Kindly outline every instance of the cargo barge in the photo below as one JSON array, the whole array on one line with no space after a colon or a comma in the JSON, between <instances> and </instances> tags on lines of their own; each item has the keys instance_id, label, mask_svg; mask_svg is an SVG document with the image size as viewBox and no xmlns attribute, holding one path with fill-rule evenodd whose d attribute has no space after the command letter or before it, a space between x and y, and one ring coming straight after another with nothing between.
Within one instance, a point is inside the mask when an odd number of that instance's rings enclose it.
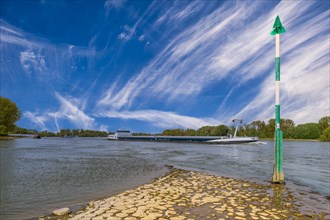
<instances>
[{"instance_id":1,"label":"cargo barge","mask_svg":"<svg viewBox=\"0 0 330 220\"><path fill-rule=\"evenodd\" d=\"M259 140L258 137L238 137L236 136L238 127L237 125L234 135L234 136L230 135L230 134L226 136L155 136L136 136L132 135L129 130L117 130L116 134L110 135L109 135L107 139L109 140L132 141L149 141L172 142L179 142L196 143L219 144L234 144L247 143L256 142ZM233 120L236 121L237 119ZM241 123L242 119L240 122Z\"/></svg>"},{"instance_id":2,"label":"cargo barge","mask_svg":"<svg viewBox=\"0 0 330 220\"><path fill-rule=\"evenodd\" d=\"M120 140L141 141L163 141L184 142L205 142L213 140L222 139L226 137L216 136L135 136L130 133L130 131L126 130L118 130L115 134L111 135L109 135L107 139L110 140Z\"/></svg>"}]
</instances>

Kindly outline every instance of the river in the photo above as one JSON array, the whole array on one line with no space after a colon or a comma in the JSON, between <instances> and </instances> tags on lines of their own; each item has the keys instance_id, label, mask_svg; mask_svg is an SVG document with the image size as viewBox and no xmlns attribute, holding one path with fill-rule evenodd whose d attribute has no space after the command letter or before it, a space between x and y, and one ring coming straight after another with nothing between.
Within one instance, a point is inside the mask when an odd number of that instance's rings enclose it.
<instances>
[{"instance_id":1,"label":"river","mask_svg":"<svg viewBox=\"0 0 330 220\"><path fill-rule=\"evenodd\" d=\"M274 141L263 141L255 143L239 145L218 145L146 142L130 142L110 141L100 138L54 138L32 139L23 138L12 140L0 140L1 173L0 178L1 197L0 219L31 219L48 213L57 208L68 207L75 209L80 208L88 202L95 199L106 197L147 182L166 173L167 169L164 165L169 164L179 168L207 172L213 174L260 182L270 181L273 170ZM312 194L317 194L323 196L330 196L330 173L329 169L330 147L329 143L311 142L285 141L283 150L285 178L288 186L306 190Z\"/></svg>"}]
</instances>

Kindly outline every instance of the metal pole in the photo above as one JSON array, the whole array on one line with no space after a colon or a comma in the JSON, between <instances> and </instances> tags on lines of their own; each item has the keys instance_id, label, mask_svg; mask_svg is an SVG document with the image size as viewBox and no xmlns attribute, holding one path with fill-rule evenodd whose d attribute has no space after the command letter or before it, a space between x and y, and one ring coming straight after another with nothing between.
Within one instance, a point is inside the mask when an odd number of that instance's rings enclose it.
<instances>
[{"instance_id":1,"label":"metal pole","mask_svg":"<svg viewBox=\"0 0 330 220\"><path fill-rule=\"evenodd\" d=\"M281 23L279 16L277 16L275 21L271 35L275 35L276 42L275 55L275 64L276 62L275 70L275 143L274 152L275 150L274 159L274 165L273 176L271 182L276 183L285 183L284 179L283 164L282 150L283 144L283 133L280 128L280 34L286 32L284 28Z\"/></svg>"}]
</instances>

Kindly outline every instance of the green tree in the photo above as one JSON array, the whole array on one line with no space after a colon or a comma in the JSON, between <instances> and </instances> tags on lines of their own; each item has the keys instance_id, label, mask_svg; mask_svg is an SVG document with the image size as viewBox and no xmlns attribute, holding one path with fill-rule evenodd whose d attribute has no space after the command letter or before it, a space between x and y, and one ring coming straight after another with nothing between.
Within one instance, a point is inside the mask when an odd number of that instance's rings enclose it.
<instances>
[{"instance_id":1,"label":"green tree","mask_svg":"<svg viewBox=\"0 0 330 220\"><path fill-rule=\"evenodd\" d=\"M196 136L196 130L192 129L186 129L185 131L185 135L188 136Z\"/></svg>"},{"instance_id":2,"label":"green tree","mask_svg":"<svg viewBox=\"0 0 330 220\"><path fill-rule=\"evenodd\" d=\"M55 137L55 133L47 131L48 130L45 130L38 133L41 137Z\"/></svg>"},{"instance_id":3,"label":"green tree","mask_svg":"<svg viewBox=\"0 0 330 220\"><path fill-rule=\"evenodd\" d=\"M300 139L318 139L320 136L321 132L319 131L319 127L318 123L305 123L307 124L302 124L298 125L294 128L293 137L293 138Z\"/></svg>"},{"instance_id":4,"label":"green tree","mask_svg":"<svg viewBox=\"0 0 330 220\"><path fill-rule=\"evenodd\" d=\"M261 138L265 138L266 136L266 125L264 121L252 121L254 122L250 123L250 129L249 136L257 136Z\"/></svg>"},{"instance_id":5,"label":"green tree","mask_svg":"<svg viewBox=\"0 0 330 220\"><path fill-rule=\"evenodd\" d=\"M79 134L79 130L77 129L73 129L72 132L73 137L74 136L78 136Z\"/></svg>"},{"instance_id":6,"label":"green tree","mask_svg":"<svg viewBox=\"0 0 330 220\"><path fill-rule=\"evenodd\" d=\"M281 129L283 132L283 137L286 138L293 138L293 134L295 126L295 124L293 120L289 119L281 119L280 121L280 125Z\"/></svg>"},{"instance_id":7,"label":"green tree","mask_svg":"<svg viewBox=\"0 0 330 220\"><path fill-rule=\"evenodd\" d=\"M37 134L38 132L38 131L34 129L30 129L22 128L17 126L10 132L17 134Z\"/></svg>"},{"instance_id":8,"label":"green tree","mask_svg":"<svg viewBox=\"0 0 330 220\"><path fill-rule=\"evenodd\" d=\"M275 119L270 119L268 122L268 123L265 129L266 129L265 132L267 138L272 138L274 137L275 127Z\"/></svg>"},{"instance_id":9,"label":"green tree","mask_svg":"<svg viewBox=\"0 0 330 220\"><path fill-rule=\"evenodd\" d=\"M284 138L293 138L293 132L295 125L294 121L290 119L285 119L281 118L280 121L280 128L283 132ZM275 123L275 119L270 119L265 127L262 127L262 132L264 136L265 137L269 138L273 138L274 136L276 124Z\"/></svg>"},{"instance_id":10,"label":"green tree","mask_svg":"<svg viewBox=\"0 0 330 220\"><path fill-rule=\"evenodd\" d=\"M225 125L217 125L219 126L214 126L212 130L211 131L210 135L213 136L226 136L229 130L227 126Z\"/></svg>"},{"instance_id":11,"label":"green tree","mask_svg":"<svg viewBox=\"0 0 330 220\"><path fill-rule=\"evenodd\" d=\"M60 129L60 130L57 134L56 136L61 137L67 136L68 134L67 135L67 130L65 129Z\"/></svg>"},{"instance_id":12,"label":"green tree","mask_svg":"<svg viewBox=\"0 0 330 220\"><path fill-rule=\"evenodd\" d=\"M325 129L324 129L321 135L320 136L319 140L322 141L330 142L330 127L329 127Z\"/></svg>"},{"instance_id":13,"label":"green tree","mask_svg":"<svg viewBox=\"0 0 330 220\"><path fill-rule=\"evenodd\" d=\"M210 136L213 129L213 127L211 126L204 126L200 128L197 130L198 137L199 136Z\"/></svg>"},{"instance_id":14,"label":"green tree","mask_svg":"<svg viewBox=\"0 0 330 220\"><path fill-rule=\"evenodd\" d=\"M8 134L7 126L6 128L4 125L0 125L0 136L7 136Z\"/></svg>"},{"instance_id":15,"label":"green tree","mask_svg":"<svg viewBox=\"0 0 330 220\"><path fill-rule=\"evenodd\" d=\"M14 129L16 125L15 124L20 118L21 117L21 113L15 103L8 99L1 96L0 97L0 125L4 126L5 127L10 131Z\"/></svg>"},{"instance_id":16,"label":"green tree","mask_svg":"<svg viewBox=\"0 0 330 220\"><path fill-rule=\"evenodd\" d=\"M330 116L324 116L326 117L322 117L319 121L318 123L319 125L319 129L321 132L328 128L329 126L330 120Z\"/></svg>"}]
</instances>

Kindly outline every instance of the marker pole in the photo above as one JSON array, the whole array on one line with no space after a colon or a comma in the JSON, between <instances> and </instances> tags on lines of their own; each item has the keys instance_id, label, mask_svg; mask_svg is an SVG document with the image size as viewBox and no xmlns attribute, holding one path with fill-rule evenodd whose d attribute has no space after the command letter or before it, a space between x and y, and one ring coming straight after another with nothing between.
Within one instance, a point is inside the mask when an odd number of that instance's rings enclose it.
<instances>
[{"instance_id":1,"label":"marker pole","mask_svg":"<svg viewBox=\"0 0 330 220\"><path fill-rule=\"evenodd\" d=\"M277 16L271 34L275 36L276 43L275 56L275 64L276 62L275 71L275 143L274 152L275 150L274 159L274 167L273 176L271 182L274 183L285 183L284 179L282 150L283 144L283 133L280 128L280 34L285 32L285 30L281 23L279 16Z\"/></svg>"}]
</instances>

